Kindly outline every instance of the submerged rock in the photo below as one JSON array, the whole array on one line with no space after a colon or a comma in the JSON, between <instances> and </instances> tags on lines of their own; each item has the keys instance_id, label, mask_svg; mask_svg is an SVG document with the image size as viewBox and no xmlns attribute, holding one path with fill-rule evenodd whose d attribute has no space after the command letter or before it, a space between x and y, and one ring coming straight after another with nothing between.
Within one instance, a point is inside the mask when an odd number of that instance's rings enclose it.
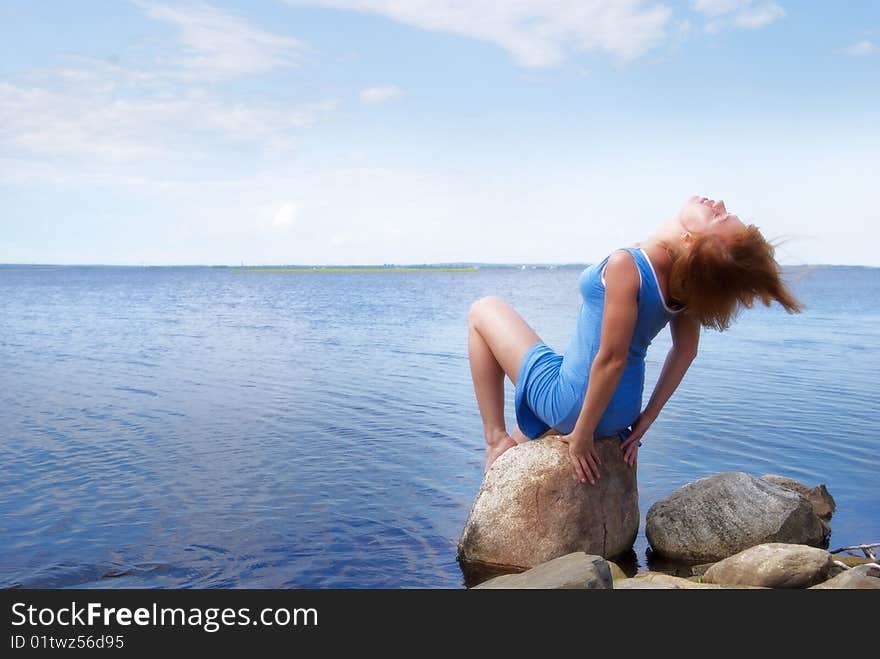
<instances>
[{"instance_id":1,"label":"submerged rock","mask_svg":"<svg viewBox=\"0 0 880 659\"><path fill-rule=\"evenodd\" d=\"M567 445L554 435L514 446L499 457L485 476L459 541L458 558L466 577L470 570L490 566L512 570L530 568L555 558L576 552L611 558L631 548L638 531L639 515L636 470L625 463L616 437L595 440L600 462L601 477L594 486L574 481Z\"/></svg>"},{"instance_id":2,"label":"submerged rock","mask_svg":"<svg viewBox=\"0 0 880 659\"><path fill-rule=\"evenodd\" d=\"M835 567L830 553L820 549L797 544L775 543L766 543L745 550L712 565L703 576L703 582L743 586L759 586L771 588L804 588L826 581L831 575Z\"/></svg>"},{"instance_id":3,"label":"submerged rock","mask_svg":"<svg viewBox=\"0 0 880 659\"><path fill-rule=\"evenodd\" d=\"M582 552L577 552L553 559L521 573L498 576L474 587L480 589L610 589L612 585L612 570L608 562L600 556L589 555Z\"/></svg>"},{"instance_id":4,"label":"submerged rock","mask_svg":"<svg viewBox=\"0 0 880 659\"><path fill-rule=\"evenodd\" d=\"M753 546L770 542L779 542L821 546L825 540L825 530L808 501L795 491L742 472L725 472L687 484L653 505L647 514L646 536L654 551L667 558L693 562L718 561Z\"/></svg>"}]
</instances>

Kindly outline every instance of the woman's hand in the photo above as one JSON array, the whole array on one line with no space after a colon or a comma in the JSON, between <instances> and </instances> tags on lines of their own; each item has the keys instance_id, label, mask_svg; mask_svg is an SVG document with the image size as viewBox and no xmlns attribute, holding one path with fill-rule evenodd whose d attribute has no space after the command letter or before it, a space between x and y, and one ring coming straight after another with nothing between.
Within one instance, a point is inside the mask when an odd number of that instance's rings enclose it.
<instances>
[{"instance_id":1,"label":"woman's hand","mask_svg":"<svg viewBox=\"0 0 880 659\"><path fill-rule=\"evenodd\" d=\"M598 467L600 463L594 444L594 440L590 437L584 437L573 433L559 437L562 441L568 444L570 458L574 469L576 480L582 483L589 481L592 485L600 476Z\"/></svg>"},{"instance_id":2,"label":"woman's hand","mask_svg":"<svg viewBox=\"0 0 880 659\"><path fill-rule=\"evenodd\" d=\"M626 440L622 442L620 446L624 454L624 461L631 466L636 466L637 458L640 441L653 422L654 419L643 412L639 416L633 426L633 431Z\"/></svg>"}]
</instances>

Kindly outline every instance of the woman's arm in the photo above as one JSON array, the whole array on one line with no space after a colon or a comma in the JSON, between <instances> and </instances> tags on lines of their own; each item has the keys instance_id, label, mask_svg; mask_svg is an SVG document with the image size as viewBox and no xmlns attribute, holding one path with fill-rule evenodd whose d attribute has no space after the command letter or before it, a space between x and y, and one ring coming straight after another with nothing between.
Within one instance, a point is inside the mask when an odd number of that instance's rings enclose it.
<instances>
[{"instance_id":1,"label":"woman's arm","mask_svg":"<svg viewBox=\"0 0 880 659\"><path fill-rule=\"evenodd\" d=\"M628 351L638 314L638 304L637 300L640 278L636 264L627 252L619 251L611 255L605 269L605 299L599 349L591 365L589 380L583 404L573 431L563 439L569 443L569 453L578 481L594 483L599 476L598 461L593 438L595 429L615 390L627 363Z\"/></svg>"},{"instance_id":2,"label":"woman's arm","mask_svg":"<svg viewBox=\"0 0 880 659\"><path fill-rule=\"evenodd\" d=\"M635 463L639 442L643 435L656 419L665 405L680 383L697 353L700 334L700 325L698 321L683 314L680 314L670 321L670 330L672 338L672 346L668 353L648 404L634 425L632 434L620 445L625 454L625 461L631 465Z\"/></svg>"}]
</instances>

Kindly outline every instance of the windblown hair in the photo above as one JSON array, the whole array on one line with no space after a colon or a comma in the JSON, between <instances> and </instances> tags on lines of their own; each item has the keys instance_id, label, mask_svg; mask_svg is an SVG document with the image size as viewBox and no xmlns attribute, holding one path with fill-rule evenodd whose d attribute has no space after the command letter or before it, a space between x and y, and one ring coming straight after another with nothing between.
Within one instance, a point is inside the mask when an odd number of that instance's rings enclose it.
<instances>
[{"instance_id":1,"label":"windblown hair","mask_svg":"<svg viewBox=\"0 0 880 659\"><path fill-rule=\"evenodd\" d=\"M690 247L672 254L673 262L669 278L669 292L671 297L685 306L685 313L699 320L702 326L722 331L728 328L743 307L751 308L757 298L767 307L774 299L789 313L799 313L803 308L783 280L780 268L774 257L775 247L767 241L755 225L749 225L726 241L715 234L694 234L694 240Z\"/></svg>"}]
</instances>

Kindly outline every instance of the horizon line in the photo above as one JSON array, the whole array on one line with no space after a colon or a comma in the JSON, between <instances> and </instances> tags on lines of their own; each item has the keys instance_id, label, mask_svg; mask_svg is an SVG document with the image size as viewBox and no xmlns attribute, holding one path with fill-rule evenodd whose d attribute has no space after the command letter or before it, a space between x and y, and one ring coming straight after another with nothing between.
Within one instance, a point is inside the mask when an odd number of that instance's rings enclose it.
<instances>
[{"instance_id":1,"label":"horizon line","mask_svg":"<svg viewBox=\"0 0 880 659\"><path fill-rule=\"evenodd\" d=\"M50 263L0 262L0 268L15 267L71 267L134 268L218 268L241 269L272 268L301 269L336 268L386 269L395 268L425 268L458 267L518 267L522 266L549 267L577 267L593 265L593 262L583 261L560 262L544 261L488 262L472 261L444 262L400 263L365 264L349 263L297 264L248 264L242 263L238 265L224 264L185 263L169 264L134 263ZM880 265L825 263L779 263L782 268L823 267L845 267L880 268Z\"/></svg>"}]
</instances>

